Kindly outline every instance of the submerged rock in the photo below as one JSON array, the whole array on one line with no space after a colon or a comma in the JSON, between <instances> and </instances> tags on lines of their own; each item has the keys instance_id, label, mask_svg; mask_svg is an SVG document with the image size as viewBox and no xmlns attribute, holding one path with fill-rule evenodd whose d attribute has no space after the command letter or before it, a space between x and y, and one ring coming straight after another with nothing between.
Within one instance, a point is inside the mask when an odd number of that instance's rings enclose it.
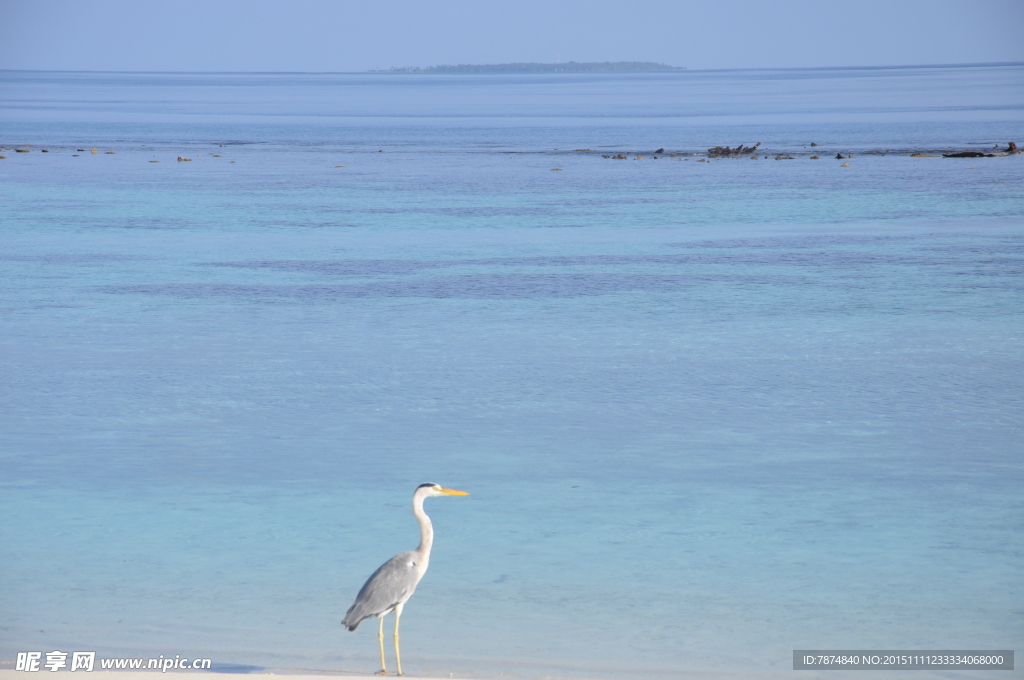
<instances>
[{"instance_id":1,"label":"submerged rock","mask_svg":"<svg viewBox=\"0 0 1024 680\"><path fill-rule=\"evenodd\" d=\"M746 155L754 152L762 144L758 141L754 146L746 147L741 144L735 148L731 148L727 146L718 146L708 149L709 156L714 157L724 157Z\"/></svg>"},{"instance_id":2,"label":"submerged rock","mask_svg":"<svg viewBox=\"0 0 1024 680\"><path fill-rule=\"evenodd\" d=\"M966 158L989 157L993 157L997 154L989 154L978 151L964 151L960 152L947 154L943 154L943 157L950 158Z\"/></svg>"}]
</instances>

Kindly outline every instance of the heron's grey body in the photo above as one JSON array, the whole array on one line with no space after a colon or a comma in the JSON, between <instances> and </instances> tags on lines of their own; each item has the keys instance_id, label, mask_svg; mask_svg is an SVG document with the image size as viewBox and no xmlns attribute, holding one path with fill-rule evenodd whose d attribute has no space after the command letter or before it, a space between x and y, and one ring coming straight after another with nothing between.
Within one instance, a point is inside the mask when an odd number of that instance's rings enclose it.
<instances>
[{"instance_id":1,"label":"heron's grey body","mask_svg":"<svg viewBox=\"0 0 1024 680\"><path fill-rule=\"evenodd\" d=\"M416 551L408 551L394 557L379 567L363 586L342 622L350 631L354 631L363 620L373 617L381 617L394 610L398 605L403 604L412 596L427 567L427 562L417 563L418 555Z\"/></svg>"},{"instance_id":2,"label":"heron's grey body","mask_svg":"<svg viewBox=\"0 0 1024 680\"><path fill-rule=\"evenodd\" d=\"M428 567L434 534L431 521L422 508L426 497L444 495L469 495L464 492L427 483L419 486L414 494L412 503L413 513L420 526L421 538L419 546L414 550L399 554L386 562L374 572L362 587L341 623L353 632L363 620L376 616L379 620L378 636L381 658L381 674L386 673L383 639L383 617L394 610L396 616L394 638L398 674L402 676L399 642L399 622L405 602L410 599Z\"/></svg>"}]
</instances>

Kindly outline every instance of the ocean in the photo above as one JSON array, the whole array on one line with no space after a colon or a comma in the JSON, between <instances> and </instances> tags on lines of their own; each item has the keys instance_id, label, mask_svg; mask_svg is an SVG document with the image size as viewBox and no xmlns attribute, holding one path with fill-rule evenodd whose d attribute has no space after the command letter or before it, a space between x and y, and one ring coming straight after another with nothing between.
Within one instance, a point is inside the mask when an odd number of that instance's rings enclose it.
<instances>
[{"instance_id":1,"label":"ocean","mask_svg":"<svg viewBox=\"0 0 1024 680\"><path fill-rule=\"evenodd\" d=\"M374 671L378 663L373 621L350 634L338 622L376 566L419 541L409 504L416 485L432 481L473 495L426 501L437 535L430 568L402 618L403 665L409 674L466 678L768 676L790 672L794 649L1020 649L1024 640L1024 346L1024 155L944 159L948 151L999 151L1024 140L1024 65L519 75L0 73L0 251L1 669L23 651L95 651L98 657L208 656L217 670ZM757 158L707 158L709 147L758 144Z\"/></svg>"}]
</instances>

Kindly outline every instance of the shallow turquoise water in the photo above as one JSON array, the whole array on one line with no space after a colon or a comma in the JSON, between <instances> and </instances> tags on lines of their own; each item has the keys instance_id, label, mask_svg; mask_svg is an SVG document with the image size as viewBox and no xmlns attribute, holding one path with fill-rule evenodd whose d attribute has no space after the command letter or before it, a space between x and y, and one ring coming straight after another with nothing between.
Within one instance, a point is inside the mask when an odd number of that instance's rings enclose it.
<instances>
[{"instance_id":1,"label":"shallow turquoise water","mask_svg":"<svg viewBox=\"0 0 1024 680\"><path fill-rule=\"evenodd\" d=\"M1022 315L1024 156L969 159L911 158L909 151L1001 147L1020 136L1024 98L1020 65L982 68L701 73L496 79L360 76L160 76L0 73L0 148L31 142L35 151L0 160L2 216L3 497L0 656L27 650L96 650L99 656L209 655L219 665L372 670L377 649L370 625L350 635L338 623L362 582L379 563L417 542L407 502L417 484L432 480L474 495L427 502L438 533L432 566L403 618L404 665L411 674L665 676L696 670L750 674L787 670L794 648L1014 648L1021 641ZM759 140L769 159L650 158L657 147L686 154ZM622 150L645 161L603 159Z\"/></svg>"}]
</instances>

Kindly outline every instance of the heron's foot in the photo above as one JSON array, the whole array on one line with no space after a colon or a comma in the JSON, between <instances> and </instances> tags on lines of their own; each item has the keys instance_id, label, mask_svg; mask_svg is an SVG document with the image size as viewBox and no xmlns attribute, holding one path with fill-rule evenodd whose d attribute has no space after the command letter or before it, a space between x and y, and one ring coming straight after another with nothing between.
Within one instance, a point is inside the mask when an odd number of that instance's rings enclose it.
<instances>
[{"instance_id":1,"label":"heron's foot","mask_svg":"<svg viewBox=\"0 0 1024 680\"><path fill-rule=\"evenodd\" d=\"M382 669L375 672L375 675L381 676L385 676L387 673L386 669Z\"/></svg>"}]
</instances>

